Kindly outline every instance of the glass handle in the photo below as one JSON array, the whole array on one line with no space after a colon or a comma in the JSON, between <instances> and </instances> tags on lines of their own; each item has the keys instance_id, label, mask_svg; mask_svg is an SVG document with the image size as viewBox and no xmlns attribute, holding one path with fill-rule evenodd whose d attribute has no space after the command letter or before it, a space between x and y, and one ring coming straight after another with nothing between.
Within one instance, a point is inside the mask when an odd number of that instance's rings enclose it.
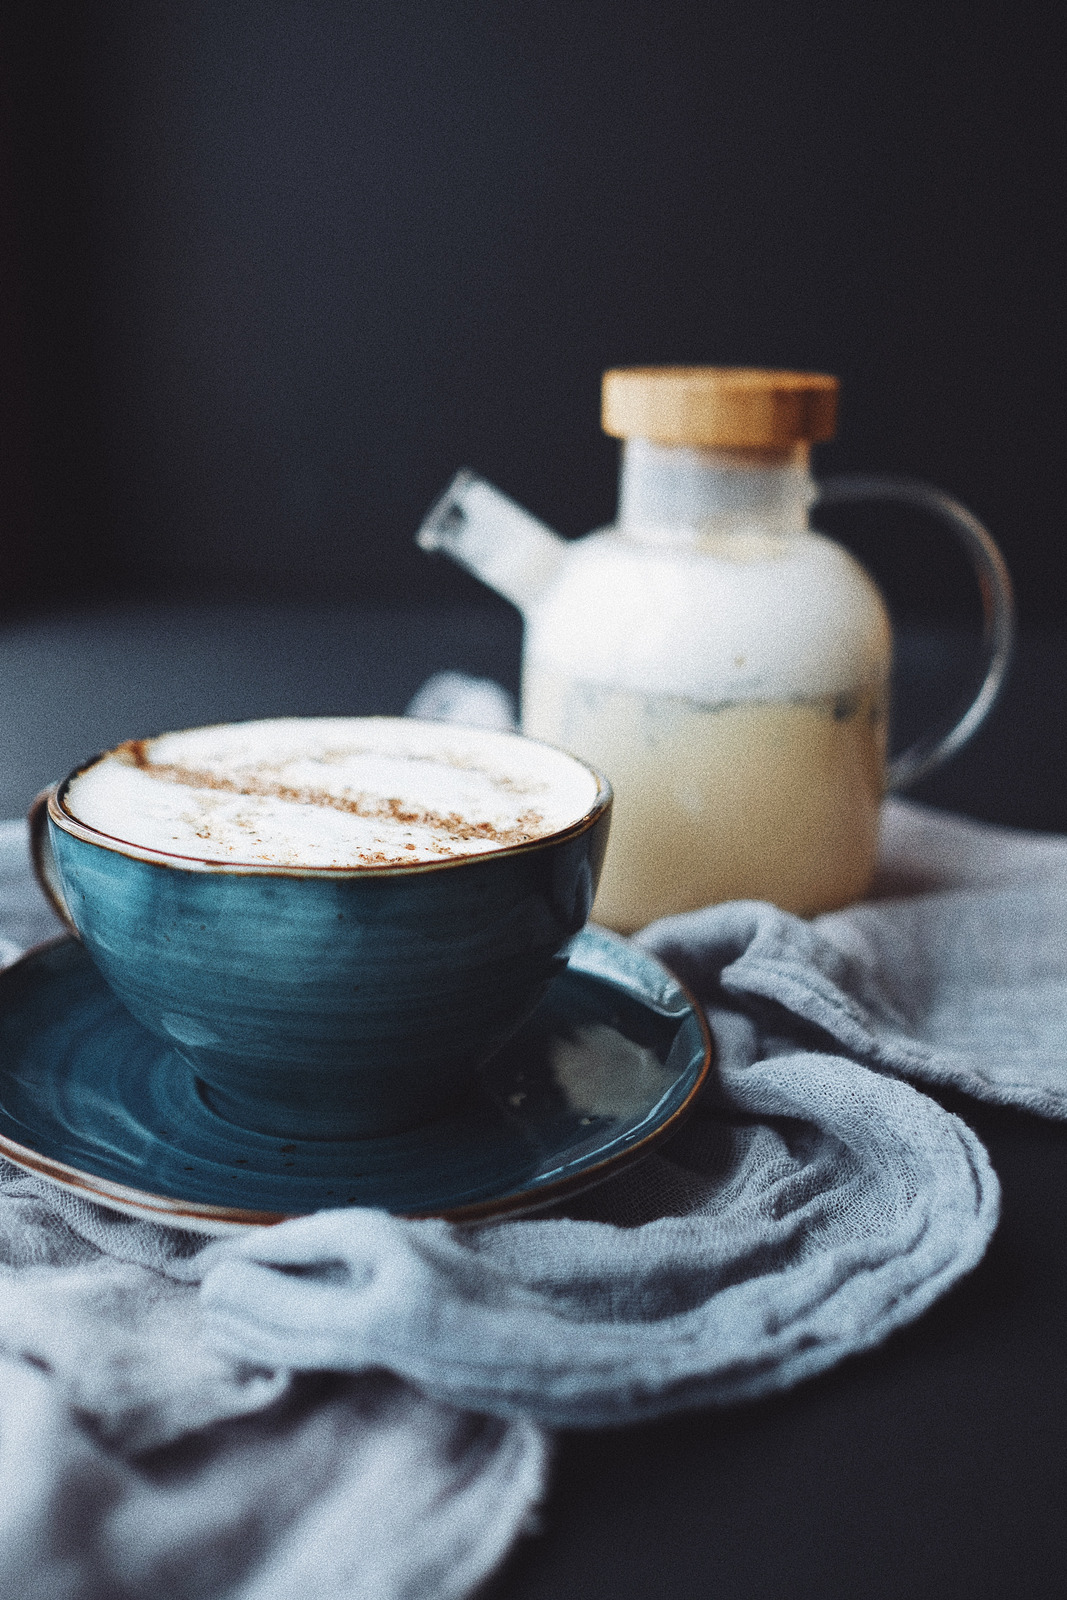
<instances>
[{"instance_id":1,"label":"glass handle","mask_svg":"<svg viewBox=\"0 0 1067 1600\"><path fill-rule=\"evenodd\" d=\"M922 736L889 763L886 783L890 792L905 789L946 762L974 735L992 709L1007 675L1015 633L1015 610L1011 578L1000 550L982 523L965 507L949 495L920 481L890 476L848 474L820 480L815 506L830 506L855 502L894 501L925 511L948 525L963 547L977 576L983 612L982 662L983 674L977 693L962 714L948 728L937 728Z\"/></svg>"}]
</instances>

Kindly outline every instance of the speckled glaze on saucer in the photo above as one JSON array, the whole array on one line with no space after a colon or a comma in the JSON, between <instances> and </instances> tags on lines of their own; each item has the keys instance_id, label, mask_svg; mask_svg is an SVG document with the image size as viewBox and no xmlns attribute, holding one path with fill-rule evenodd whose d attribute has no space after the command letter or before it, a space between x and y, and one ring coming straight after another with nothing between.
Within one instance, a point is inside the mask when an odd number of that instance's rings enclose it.
<instances>
[{"instance_id":1,"label":"speckled glaze on saucer","mask_svg":"<svg viewBox=\"0 0 1067 1600\"><path fill-rule=\"evenodd\" d=\"M74 939L40 947L0 975L0 1155L76 1191L126 1212L202 1232L219 1233L349 1204L379 1207L404 1215L471 1219L527 1212L594 1184L644 1153L676 1124L691 1103L709 1069L711 1047L704 1018L685 991L655 960L600 929L588 926L574 943L569 962L525 1026L482 1071L477 1089L438 1120L405 1133L362 1139L291 1139L263 1134L227 1122L204 1102L189 1065L127 1013Z\"/></svg>"}]
</instances>

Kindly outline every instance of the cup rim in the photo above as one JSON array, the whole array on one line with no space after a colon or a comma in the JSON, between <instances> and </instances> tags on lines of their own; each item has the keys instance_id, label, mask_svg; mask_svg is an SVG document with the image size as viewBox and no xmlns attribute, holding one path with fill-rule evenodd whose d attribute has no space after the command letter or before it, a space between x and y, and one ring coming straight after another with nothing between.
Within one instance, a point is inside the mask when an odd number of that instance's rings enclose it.
<instances>
[{"instance_id":1,"label":"cup rim","mask_svg":"<svg viewBox=\"0 0 1067 1600\"><path fill-rule=\"evenodd\" d=\"M128 841L85 823L66 807L66 792L74 780L120 746L97 752L48 789L46 807L49 820L67 834L120 855L177 870L244 876L325 879L389 878L450 870L482 861L490 862L547 848L581 836L595 825L612 805L613 790L606 776L582 758L549 742L532 738L518 730L483 730L464 724L440 724L444 727L455 727L474 732L504 732L530 743L560 752L590 773L598 788L592 805L578 818L553 832L517 844L449 856L439 860L342 867L332 866L264 864L233 862L163 851ZM345 720L410 720L403 718L353 718ZM226 727L232 724L214 723L203 727Z\"/></svg>"}]
</instances>

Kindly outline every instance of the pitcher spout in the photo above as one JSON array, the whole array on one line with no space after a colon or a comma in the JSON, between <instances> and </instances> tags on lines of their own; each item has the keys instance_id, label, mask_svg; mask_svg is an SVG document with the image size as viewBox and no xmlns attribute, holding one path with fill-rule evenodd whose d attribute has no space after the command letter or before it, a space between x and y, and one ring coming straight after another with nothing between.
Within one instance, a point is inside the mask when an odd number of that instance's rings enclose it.
<instances>
[{"instance_id":1,"label":"pitcher spout","mask_svg":"<svg viewBox=\"0 0 1067 1600\"><path fill-rule=\"evenodd\" d=\"M567 541L483 479L462 470L429 513L416 536L422 550L444 552L525 613L553 583L567 552Z\"/></svg>"}]
</instances>

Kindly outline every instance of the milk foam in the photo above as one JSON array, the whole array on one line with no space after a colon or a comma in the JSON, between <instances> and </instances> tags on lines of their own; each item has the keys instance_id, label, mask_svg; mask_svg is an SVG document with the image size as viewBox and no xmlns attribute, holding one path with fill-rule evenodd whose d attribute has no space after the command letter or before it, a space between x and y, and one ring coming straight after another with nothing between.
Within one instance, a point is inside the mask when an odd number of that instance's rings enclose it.
<instances>
[{"instance_id":1,"label":"milk foam","mask_svg":"<svg viewBox=\"0 0 1067 1600\"><path fill-rule=\"evenodd\" d=\"M375 867L437 861L491 851L546 836L581 819L597 800L597 781L585 767L560 751L509 734L400 719L283 719L203 728L127 743L97 760L73 779L65 795L65 808L81 822L118 840L153 851L249 866Z\"/></svg>"},{"instance_id":2,"label":"milk foam","mask_svg":"<svg viewBox=\"0 0 1067 1600\"><path fill-rule=\"evenodd\" d=\"M858 563L834 542L804 529L780 536L754 529L681 541L675 532L647 528L624 534L612 528L573 543L556 584L526 612L525 669L567 674L577 680L644 693L679 696L704 705L831 695L881 681L887 674L891 647L888 620L876 586Z\"/></svg>"}]
</instances>

